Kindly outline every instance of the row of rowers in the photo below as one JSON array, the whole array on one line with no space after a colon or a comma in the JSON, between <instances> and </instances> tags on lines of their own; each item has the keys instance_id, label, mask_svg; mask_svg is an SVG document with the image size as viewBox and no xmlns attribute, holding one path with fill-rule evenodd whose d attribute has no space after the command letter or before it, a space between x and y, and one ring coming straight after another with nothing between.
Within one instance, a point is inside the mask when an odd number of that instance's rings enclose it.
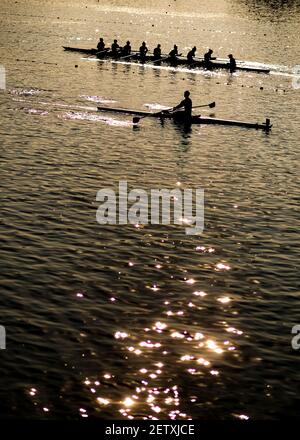
<instances>
[{"instance_id":1,"label":"row of rowers","mask_svg":"<svg viewBox=\"0 0 300 440\"><path fill-rule=\"evenodd\" d=\"M119 45L117 40L114 40L113 44L112 44L110 49L113 55L118 56L127 56L131 55L131 46L130 41L127 41L126 45L122 47ZM204 62L209 68L211 61L217 59L213 55L213 50L209 49L204 55ZM176 61L177 57L183 55L178 53L178 49L177 45L174 45L173 49L169 52L168 57L171 61ZM195 63L195 58L197 49L195 45L187 54L187 59L190 65L191 64ZM145 58L149 50L147 47L145 42L143 42L139 49L139 55L141 59ZM159 44L153 49L153 58L158 60L162 58L161 45ZM106 48L103 38L100 38L99 42L97 46L98 51L102 51L109 50L109 48ZM232 54L229 54L228 57L231 70L234 70L236 67L236 61Z\"/></svg>"}]
</instances>

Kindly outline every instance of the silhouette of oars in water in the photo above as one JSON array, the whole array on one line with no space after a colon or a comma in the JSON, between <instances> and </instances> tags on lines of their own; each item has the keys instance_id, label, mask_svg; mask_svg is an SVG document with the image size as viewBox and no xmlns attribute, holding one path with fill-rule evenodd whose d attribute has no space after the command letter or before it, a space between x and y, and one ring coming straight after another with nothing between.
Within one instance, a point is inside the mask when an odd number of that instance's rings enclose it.
<instances>
[{"instance_id":1,"label":"silhouette of oars in water","mask_svg":"<svg viewBox=\"0 0 300 440\"><path fill-rule=\"evenodd\" d=\"M147 64L154 64L156 63L165 61L169 59L170 58L169 55L165 57L156 58L158 59L154 60L150 60Z\"/></svg>"},{"instance_id":2,"label":"silhouette of oars in water","mask_svg":"<svg viewBox=\"0 0 300 440\"><path fill-rule=\"evenodd\" d=\"M174 107L165 110L162 110L156 113L147 114L147 115L139 117L133 117L133 123L135 124L139 123L140 120L149 117L153 117L158 116L164 112L169 112L174 109L172 108ZM215 102L211 102L213 103L202 105L200 105L192 107L194 109L204 107L214 108L216 105L216 103Z\"/></svg>"},{"instance_id":3,"label":"silhouette of oars in water","mask_svg":"<svg viewBox=\"0 0 300 440\"><path fill-rule=\"evenodd\" d=\"M123 56L122 55L119 59L119 61L127 59L129 59L136 56L138 54L134 53L131 53L131 54Z\"/></svg>"},{"instance_id":4,"label":"silhouette of oars in water","mask_svg":"<svg viewBox=\"0 0 300 440\"><path fill-rule=\"evenodd\" d=\"M99 56L109 52L110 49L108 48L103 49L105 50L100 51L96 51L95 54L96 56L100 55Z\"/></svg>"}]
</instances>

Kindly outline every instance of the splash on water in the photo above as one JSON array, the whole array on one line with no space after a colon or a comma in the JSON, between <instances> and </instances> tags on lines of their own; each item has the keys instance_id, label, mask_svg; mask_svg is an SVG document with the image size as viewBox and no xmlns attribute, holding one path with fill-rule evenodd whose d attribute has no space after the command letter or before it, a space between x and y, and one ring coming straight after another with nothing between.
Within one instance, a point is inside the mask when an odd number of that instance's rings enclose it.
<instances>
[{"instance_id":1,"label":"splash on water","mask_svg":"<svg viewBox=\"0 0 300 440\"><path fill-rule=\"evenodd\" d=\"M41 110L42 109L27 108L29 109L25 109L25 112L29 114L41 116L45 116L49 114L49 112Z\"/></svg>"},{"instance_id":2,"label":"splash on water","mask_svg":"<svg viewBox=\"0 0 300 440\"><path fill-rule=\"evenodd\" d=\"M114 103L118 102L116 100L104 98L100 96L94 96L82 95L79 97L89 101L97 103Z\"/></svg>"},{"instance_id":3,"label":"splash on water","mask_svg":"<svg viewBox=\"0 0 300 440\"><path fill-rule=\"evenodd\" d=\"M12 88L14 89L9 90L9 93L13 95L22 96L32 96L36 95L41 92L41 90L36 88L25 89L21 88L20 89L16 88Z\"/></svg>"},{"instance_id":4,"label":"splash on water","mask_svg":"<svg viewBox=\"0 0 300 440\"><path fill-rule=\"evenodd\" d=\"M145 103L144 106L152 110L166 110L171 107L162 105L158 103Z\"/></svg>"},{"instance_id":5,"label":"splash on water","mask_svg":"<svg viewBox=\"0 0 300 440\"><path fill-rule=\"evenodd\" d=\"M74 112L70 111L70 112L63 113L62 118L68 120L78 120L96 122L101 122L111 126L131 126L133 125L131 121L117 120L117 119L100 116L96 114L93 114L85 112Z\"/></svg>"}]
</instances>

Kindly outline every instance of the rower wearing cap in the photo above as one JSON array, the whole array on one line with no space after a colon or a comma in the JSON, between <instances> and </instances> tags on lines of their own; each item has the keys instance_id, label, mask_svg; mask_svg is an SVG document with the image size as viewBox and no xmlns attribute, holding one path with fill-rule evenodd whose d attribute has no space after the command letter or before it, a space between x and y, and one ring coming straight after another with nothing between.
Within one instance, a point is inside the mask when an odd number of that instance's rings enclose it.
<instances>
[{"instance_id":1,"label":"rower wearing cap","mask_svg":"<svg viewBox=\"0 0 300 440\"><path fill-rule=\"evenodd\" d=\"M97 50L100 51L104 51L105 49L105 44L103 38L100 38L98 43L97 46Z\"/></svg>"},{"instance_id":2,"label":"rower wearing cap","mask_svg":"<svg viewBox=\"0 0 300 440\"><path fill-rule=\"evenodd\" d=\"M213 58L212 59L213 50L211 49L209 49L207 53L204 54L204 64L206 68L210 68L212 64L211 62Z\"/></svg>"},{"instance_id":3,"label":"rower wearing cap","mask_svg":"<svg viewBox=\"0 0 300 440\"><path fill-rule=\"evenodd\" d=\"M130 41L127 41L125 46L122 49L122 55L125 56L130 55L131 53L131 46Z\"/></svg>"},{"instance_id":4,"label":"rower wearing cap","mask_svg":"<svg viewBox=\"0 0 300 440\"><path fill-rule=\"evenodd\" d=\"M161 58L161 44L158 44L156 48L153 50L154 60L157 60Z\"/></svg>"},{"instance_id":5,"label":"rower wearing cap","mask_svg":"<svg viewBox=\"0 0 300 440\"><path fill-rule=\"evenodd\" d=\"M148 49L145 42L143 42L139 49L140 59L142 62L145 61L147 52L148 52Z\"/></svg>"},{"instance_id":6,"label":"rower wearing cap","mask_svg":"<svg viewBox=\"0 0 300 440\"><path fill-rule=\"evenodd\" d=\"M173 117L174 119L179 121L183 121L188 124L190 124L192 119L192 101L190 97L190 92L185 90L184 95L184 99L176 106L171 110L175 112ZM181 110L179 109L184 109L184 111L180 111L176 112L176 110Z\"/></svg>"},{"instance_id":7,"label":"rower wearing cap","mask_svg":"<svg viewBox=\"0 0 300 440\"><path fill-rule=\"evenodd\" d=\"M187 59L189 64L193 64L195 62L194 59L196 52L197 49L195 45L192 49L192 50L189 51L187 55Z\"/></svg>"},{"instance_id":8,"label":"rower wearing cap","mask_svg":"<svg viewBox=\"0 0 300 440\"><path fill-rule=\"evenodd\" d=\"M113 56L114 56L118 55L119 49L120 47L117 40L115 39L111 47L111 51Z\"/></svg>"},{"instance_id":9,"label":"rower wearing cap","mask_svg":"<svg viewBox=\"0 0 300 440\"><path fill-rule=\"evenodd\" d=\"M232 54L230 54L228 55L229 61L230 71L231 73L235 71L236 69L236 61Z\"/></svg>"}]
</instances>

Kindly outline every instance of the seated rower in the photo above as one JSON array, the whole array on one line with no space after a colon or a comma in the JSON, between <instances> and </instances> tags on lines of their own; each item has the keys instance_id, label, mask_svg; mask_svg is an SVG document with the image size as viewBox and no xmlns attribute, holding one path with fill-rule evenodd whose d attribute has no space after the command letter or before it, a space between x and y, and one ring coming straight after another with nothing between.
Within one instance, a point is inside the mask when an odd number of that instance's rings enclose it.
<instances>
[{"instance_id":1,"label":"seated rower","mask_svg":"<svg viewBox=\"0 0 300 440\"><path fill-rule=\"evenodd\" d=\"M153 50L154 60L159 60L161 57L161 44L158 44L156 48Z\"/></svg>"},{"instance_id":2,"label":"seated rower","mask_svg":"<svg viewBox=\"0 0 300 440\"><path fill-rule=\"evenodd\" d=\"M182 122L186 122L184 123L190 124L192 120L192 101L190 97L190 92L185 90L184 95L184 99L176 106L170 111L174 112L173 117L173 119ZM176 110L180 110L180 109L184 109L185 110L181 111L176 112Z\"/></svg>"},{"instance_id":3,"label":"seated rower","mask_svg":"<svg viewBox=\"0 0 300 440\"><path fill-rule=\"evenodd\" d=\"M115 39L111 47L111 51L113 56L117 56L119 51L120 46L119 45L116 39Z\"/></svg>"},{"instance_id":4,"label":"seated rower","mask_svg":"<svg viewBox=\"0 0 300 440\"><path fill-rule=\"evenodd\" d=\"M97 50L100 51L104 51L105 49L105 44L103 38L100 38L98 43L97 46Z\"/></svg>"},{"instance_id":5,"label":"seated rower","mask_svg":"<svg viewBox=\"0 0 300 440\"><path fill-rule=\"evenodd\" d=\"M230 54L228 55L229 59L230 72L233 73L236 69L236 61L232 54Z\"/></svg>"},{"instance_id":6,"label":"seated rower","mask_svg":"<svg viewBox=\"0 0 300 440\"><path fill-rule=\"evenodd\" d=\"M195 62L194 59L196 52L197 49L195 45L192 50L189 51L187 55L187 59L189 64L193 64Z\"/></svg>"},{"instance_id":7,"label":"seated rower","mask_svg":"<svg viewBox=\"0 0 300 440\"><path fill-rule=\"evenodd\" d=\"M212 62L211 64L212 59L216 59L212 57L213 51L212 49L209 49L207 53L204 54L204 64L206 68L210 68L212 64Z\"/></svg>"},{"instance_id":8,"label":"seated rower","mask_svg":"<svg viewBox=\"0 0 300 440\"><path fill-rule=\"evenodd\" d=\"M139 49L139 52L141 61L145 61L147 52L148 52L148 49L145 42L144 41Z\"/></svg>"},{"instance_id":9,"label":"seated rower","mask_svg":"<svg viewBox=\"0 0 300 440\"><path fill-rule=\"evenodd\" d=\"M131 54L131 46L130 41L127 41L125 46L122 49L122 56L126 56Z\"/></svg>"},{"instance_id":10,"label":"seated rower","mask_svg":"<svg viewBox=\"0 0 300 440\"><path fill-rule=\"evenodd\" d=\"M171 62L176 62L177 60L178 52L178 48L176 44L175 44L173 48L169 53L169 57Z\"/></svg>"}]
</instances>

